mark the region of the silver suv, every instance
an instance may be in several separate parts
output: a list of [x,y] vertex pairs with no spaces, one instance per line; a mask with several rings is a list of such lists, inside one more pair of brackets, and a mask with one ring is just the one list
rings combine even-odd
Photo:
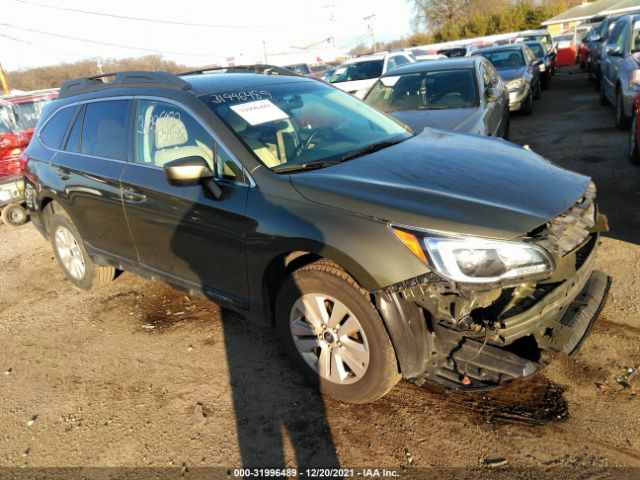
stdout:
[[640,50],[640,15],[628,15],[619,18],[616,23],[602,52],[601,65],[601,75],[600,96],[601,104],[605,105],[609,102],[615,106],[616,125],[622,129],[626,127],[632,113],[634,97],[640,92],[640,61],[638,57]]

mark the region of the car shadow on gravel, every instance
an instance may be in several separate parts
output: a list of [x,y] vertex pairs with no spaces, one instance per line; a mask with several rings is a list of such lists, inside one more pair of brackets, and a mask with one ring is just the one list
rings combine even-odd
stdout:
[[[225,308],[219,308],[219,316],[222,324],[228,370],[236,421],[236,433],[243,468],[336,468],[340,466],[323,399],[319,391],[306,383],[303,378],[286,356],[275,329],[248,321],[241,315]],[[155,312],[151,311],[145,321],[160,329],[169,328],[182,317],[187,319],[196,312],[189,313],[184,309],[177,313],[161,306]],[[193,226],[191,219],[202,214],[202,206],[194,205],[183,217],[183,221],[177,226],[171,244],[176,255],[185,250],[177,247],[184,237],[192,234]],[[203,262],[199,252],[183,254],[182,259],[190,266],[191,272],[205,284],[204,279],[211,276],[204,270],[212,261]],[[236,268],[230,275],[239,275],[245,268]],[[275,215],[283,207],[270,206]],[[208,296],[208,300],[219,302],[218,298]],[[306,224],[309,230],[314,229],[314,225]],[[229,241],[243,241],[237,237]]]

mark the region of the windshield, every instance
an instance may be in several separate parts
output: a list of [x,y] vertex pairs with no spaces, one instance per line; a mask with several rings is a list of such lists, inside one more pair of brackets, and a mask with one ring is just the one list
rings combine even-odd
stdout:
[[544,49],[540,43],[527,43],[527,45],[533,52],[537,58],[543,58],[545,55]]
[[346,93],[317,81],[280,83],[254,89],[244,88],[240,91],[219,93],[202,97],[205,103],[242,141],[249,150],[266,166],[277,171],[283,168],[306,164],[342,161],[348,156],[361,149],[390,142],[400,141],[411,136],[404,126]]
[[13,103],[16,114],[18,125],[23,129],[27,129],[35,127],[43,109],[46,103],[52,99],[48,97],[45,97],[19,103]]
[[338,83],[350,81],[364,80],[376,78],[380,77],[382,75],[383,65],[383,59],[373,60],[341,65],[334,73],[328,82],[333,83]]
[[16,133],[17,129],[15,123],[15,121],[11,107],[11,105],[0,104],[0,134]]
[[384,77],[377,82],[365,99],[366,103],[387,112],[412,110],[466,108],[475,107],[479,105],[474,69],[463,69],[445,70],[425,72],[396,76]]
[[297,64],[293,65],[289,65],[284,67],[298,74],[303,76],[311,74],[311,70],[309,68],[307,64]]
[[523,55],[521,51],[509,49],[500,51],[486,52],[482,53],[498,70],[505,69],[511,69],[523,67],[525,64]]
[[640,19],[633,22],[633,27],[631,39],[631,52],[634,53],[640,51]]

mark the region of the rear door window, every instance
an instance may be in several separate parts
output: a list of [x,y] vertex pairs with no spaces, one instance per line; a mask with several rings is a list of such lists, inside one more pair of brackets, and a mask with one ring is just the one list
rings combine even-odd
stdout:
[[44,126],[40,134],[40,138],[43,143],[50,148],[59,149],[70,122],[72,119],[76,110],[76,107],[67,107],[57,111]]
[[129,103],[126,99],[88,103],[86,107],[82,132],[81,149],[83,154],[115,160],[126,160],[128,148],[127,141],[127,115]]

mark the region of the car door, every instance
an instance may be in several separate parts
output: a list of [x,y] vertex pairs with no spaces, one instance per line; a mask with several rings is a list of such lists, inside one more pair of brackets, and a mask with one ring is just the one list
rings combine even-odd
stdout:
[[619,46],[624,45],[624,31],[625,23],[623,19],[616,22],[606,43],[602,51],[601,66],[601,75],[602,87],[606,96],[612,104],[616,102],[615,97],[616,95],[615,88],[620,57],[616,55],[611,55],[609,50]]
[[537,59],[531,50],[527,46],[523,46],[523,51],[528,70],[531,76],[532,80],[531,82],[533,91],[537,91],[540,87],[540,71],[539,67],[536,63]]
[[119,180],[128,159],[128,124],[130,101],[121,99],[89,102],[76,108],[75,116],[58,152],[52,159],[51,166],[57,176],[56,183],[60,200],[68,211],[92,253],[102,252],[115,256],[135,260],[136,256],[135,248],[127,227],[122,204]]
[[[498,136],[502,135],[507,117],[509,110],[508,95],[501,95],[489,102],[485,101],[487,111],[486,115],[487,131],[491,136]],[[504,89],[504,85],[499,75],[491,63],[483,60],[480,64],[480,73],[486,100],[486,89],[491,88]]]
[[[243,171],[231,158],[221,145],[215,143],[205,124],[183,108],[171,102],[151,99],[137,99],[134,119],[134,159],[127,166],[121,178],[124,208],[142,266],[184,287],[201,291],[209,298],[244,308],[248,300],[248,291],[246,273],[245,235],[249,225],[245,215],[248,187]],[[173,160],[193,156],[203,157],[216,174],[217,182],[222,189],[222,194],[218,199],[201,184],[182,185],[170,184],[165,177],[163,165]]]

